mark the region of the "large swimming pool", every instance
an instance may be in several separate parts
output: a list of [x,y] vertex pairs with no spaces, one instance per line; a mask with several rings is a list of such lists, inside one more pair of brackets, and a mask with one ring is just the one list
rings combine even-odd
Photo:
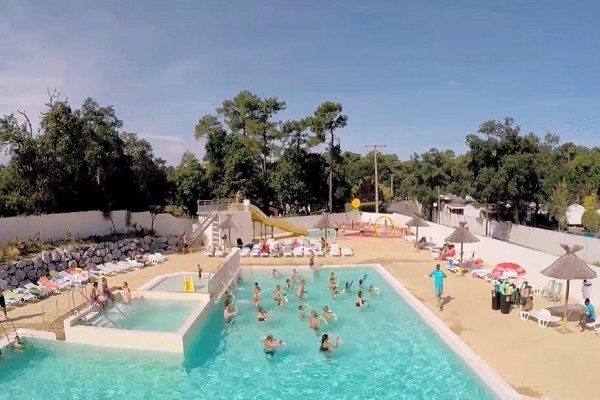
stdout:
[[[255,399],[269,398],[302,399],[370,398],[375,399],[496,399],[495,395],[439,338],[372,268],[337,268],[323,271],[316,277],[303,270],[307,282],[305,302],[319,310],[326,304],[338,315],[338,321],[330,326],[328,330],[343,337],[343,343],[338,351],[327,356],[318,351],[319,339],[297,315],[297,300],[292,293],[284,308],[276,308],[270,295],[276,283],[283,283],[284,278],[272,279],[269,268],[245,272],[243,281],[236,294],[240,314],[232,325],[223,323],[221,306],[209,313],[195,340],[186,350],[184,363],[166,354],[116,350],[60,343],[35,342],[24,352],[6,355],[2,365],[0,398],[13,399],[83,398],[106,399]],[[327,287],[329,271],[334,271],[343,283],[352,279],[356,288],[359,277],[368,274],[367,283],[381,288],[381,295],[368,299],[372,306],[361,312],[354,306],[355,294],[332,299]],[[272,317],[266,323],[257,321],[250,302],[251,284],[257,280],[263,291],[263,306],[273,309]],[[271,359],[266,357],[259,341],[269,332],[285,340],[288,344]],[[289,270],[280,269],[287,276]]]

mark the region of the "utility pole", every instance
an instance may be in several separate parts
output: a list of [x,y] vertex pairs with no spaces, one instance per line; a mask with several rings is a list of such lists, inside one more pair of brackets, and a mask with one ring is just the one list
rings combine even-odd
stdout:
[[373,148],[374,150],[374,161],[375,183],[375,205],[376,213],[379,213],[379,205],[378,184],[378,169],[377,160],[378,148],[384,148],[387,146],[385,145],[376,144],[374,145],[366,145],[366,149]]
[[394,177],[393,173],[391,173],[390,178],[391,182],[390,183],[390,191],[393,199],[395,197],[394,194],[393,185],[394,181]]

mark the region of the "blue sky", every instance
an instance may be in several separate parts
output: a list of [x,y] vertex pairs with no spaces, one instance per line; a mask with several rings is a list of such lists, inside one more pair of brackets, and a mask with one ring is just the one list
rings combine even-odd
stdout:
[[203,145],[193,140],[193,129],[198,119],[244,88],[263,96],[276,96],[286,101],[288,108],[279,118],[297,118],[307,115],[324,99],[342,102],[350,124],[341,132],[342,148],[363,153],[365,144],[382,143],[403,158],[434,146],[464,152],[464,137],[485,120],[513,116],[525,131],[555,131],[565,140],[588,145],[600,145],[600,2],[568,2],[555,0],[475,1],[231,1],[46,1],[0,0],[0,114],[11,113],[18,108],[38,117],[47,98],[46,88],[56,88],[77,107],[88,95],[103,104],[113,104],[128,131],[137,132],[152,142],[156,153],[175,164],[187,148],[201,155]]

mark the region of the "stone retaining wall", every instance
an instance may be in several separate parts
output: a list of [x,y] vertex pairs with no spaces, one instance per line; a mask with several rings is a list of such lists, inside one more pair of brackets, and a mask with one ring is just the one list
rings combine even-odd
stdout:
[[44,251],[40,254],[23,258],[19,261],[0,263],[0,278],[6,282],[8,290],[31,282],[35,283],[41,276],[46,276],[52,269],[59,272],[71,268],[81,268],[85,270],[93,269],[97,265],[116,260],[125,260],[129,252],[135,250],[144,253],[168,252],[174,250],[177,237],[155,237],[147,236],[143,238],[125,239],[113,242],[105,242],[86,245],[73,245],[48,251]]

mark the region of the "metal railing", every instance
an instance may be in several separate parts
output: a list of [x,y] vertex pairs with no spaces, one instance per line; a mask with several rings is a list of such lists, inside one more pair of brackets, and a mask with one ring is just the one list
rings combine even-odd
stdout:
[[229,197],[224,199],[202,200],[197,200],[197,214],[200,215],[214,211],[224,211],[228,210],[230,205],[235,201]]
[[216,304],[222,296],[239,274],[240,270],[240,252],[238,248],[234,248],[229,254],[223,264],[219,266],[213,277],[209,279],[208,286],[209,296]]

